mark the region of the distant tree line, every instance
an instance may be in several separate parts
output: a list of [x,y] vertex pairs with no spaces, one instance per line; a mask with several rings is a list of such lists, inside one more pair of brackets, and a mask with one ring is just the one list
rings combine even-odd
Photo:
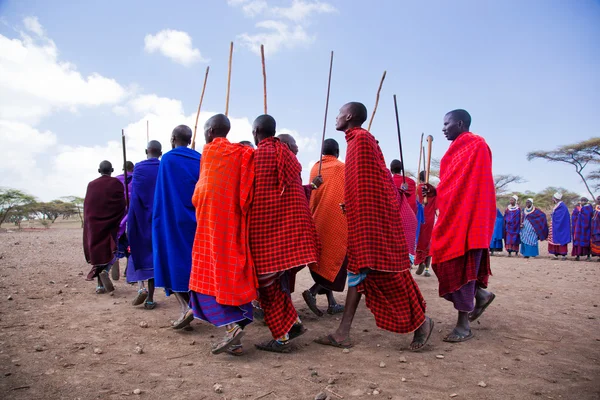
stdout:
[[78,217],[83,227],[83,198],[72,196],[63,197],[59,199],[48,202],[40,202],[34,197],[20,190],[7,188],[0,188],[0,225],[4,223],[11,223],[20,228],[23,221],[37,221],[46,227],[55,222],[58,218],[67,219],[74,217]]

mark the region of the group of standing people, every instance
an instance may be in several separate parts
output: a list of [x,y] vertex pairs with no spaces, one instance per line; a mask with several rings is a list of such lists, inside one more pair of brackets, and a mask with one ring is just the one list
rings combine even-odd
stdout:
[[568,207],[562,200],[562,194],[558,192],[553,195],[554,207],[549,222],[545,213],[535,206],[532,198],[527,199],[523,210],[518,204],[518,196],[512,196],[504,215],[498,209],[494,232],[490,246],[491,253],[503,251],[503,244],[509,256],[521,254],[526,258],[539,256],[539,241],[548,240],[548,251],[556,259],[566,260],[568,253],[568,244],[572,243],[571,255],[578,261],[584,256],[589,262],[592,256],[600,257],[600,197],[596,198],[597,202],[595,207],[591,205],[586,197],[581,198],[578,204],[570,214]]
[[[203,127],[206,144],[201,153],[189,148],[193,131],[183,124],[172,130],[171,150],[163,155],[160,143],[152,141],[148,143],[147,160],[138,163],[125,181],[112,178],[113,166],[106,160],[99,165],[101,177],[89,183],[84,206],[84,248],[86,259],[92,266],[88,279],[98,278],[97,294],[114,289],[108,273],[116,258],[120,242],[122,254],[130,255],[126,273],[128,283],[138,283],[139,290],[132,304],[154,309],[154,287],[163,288],[167,295],[175,294],[182,311],[172,328],[183,329],[196,318],[224,329],[224,337],[212,346],[212,354],[243,355],[244,328],[258,315],[263,317],[272,337],[255,345],[259,350],[286,353],[293,349],[292,341],[307,331],[292,302],[297,273],[307,266],[315,283],[301,295],[315,315],[323,315],[316,302],[317,295],[327,295],[329,314],[344,313],[337,330],[315,340],[318,344],[347,348],[353,345],[349,332],[362,295],[379,328],[398,333],[414,333],[410,350],[423,349],[433,331],[434,321],[426,316],[426,303],[411,273],[411,264],[419,265],[417,272],[429,274],[429,264],[439,279],[439,295],[452,302],[459,315],[456,326],[443,340],[458,343],[474,337],[469,325],[494,301],[494,294],[486,290],[490,271],[489,245],[494,227],[495,192],[491,168],[491,151],[483,138],[470,132],[471,117],[465,110],[453,110],[444,117],[444,135],[452,142],[442,161],[438,188],[424,182],[424,173],[420,174],[419,185],[401,176],[395,159],[389,171],[375,136],[361,127],[368,115],[364,104],[354,102],[343,105],[336,119],[336,130],[344,132],[347,143],[346,163],[339,161],[339,144],[332,138],[323,143],[323,161],[311,169],[311,183],[303,186],[297,146],[291,135],[276,135],[276,122],[270,115],[260,115],[251,126],[255,143],[231,143],[227,138],[231,121],[221,113],[210,118]],[[128,247],[124,250],[118,229],[125,215]],[[348,289],[344,306],[338,305],[332,293],[343,291],[347,281]]]

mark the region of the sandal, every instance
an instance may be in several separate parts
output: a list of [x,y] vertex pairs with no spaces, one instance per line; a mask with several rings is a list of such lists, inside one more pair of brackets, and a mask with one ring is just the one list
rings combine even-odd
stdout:
[[471,330],[468,331],[470,332],[466,335],[460,334],[454,330],[444,338],[443,339],[444,342],[454,343],[458,343],[466,341],[472,339],[474,336]]
[[146,301],[144,304],[144,308],[148,310],[152,310],[156,308],[156,302],[152,301]]
[[314,339],[314,342],[323,345],[346,349],[353,347],[353,345],[349,337],[340,342],[336,341],[331,334],[328,335],[324,336]]
[[106,289],[102,286],[97,286],[96,290],[96,294],[104,294],[106,293]]
[[148,291],[144,288],[145,289],[139,289],[137,293],[137,296],[133,299],[132,304],[133,306],[137,306],[142,304],[147,299],[148,295]]
[[111,292],[115,290],[114,286],[108,275],[108,272],[104,269],[99,275],[101,281],[107,292]]
[[413,338],[413,341],[412,341],[410,346],[413,346],[413,344],[420,344],[420,347],[413,348],[409,347],[409,350],[414,352],[422,350],[425,346],[430,338],[431,335],[434,329],[434,322],[431,318],[427,317],[426,316],[426,321],[428,320],[430,324],[428,333],[425,336],[423,341],[422,342],[417,339],[418,338]]
[[421,275],[424,271],[425,269],[425,265],[424,263],[420,263],[417,269],[416,273],[417,275]]
[[186,313],[181,319],[174,322],[172,328],[176,330],[178,330],[182,329],[186,327],[193,321],[194,317],[193,311],[190,308]]
[[336,305],[329,306],[327,310],[327,314],[332,315],[343,313],[345,308],[344,306],[339,304],[334,304]]
[[292,349],[292,346],[290,342],[282,343],[276,340],[271,339],[265,342],[255,344],[255,347],[259,350],[267,351],[271,352],[280,353],[290,353]]
[[318,316],[321,317],[323,316],[323,312],[318,308],[316,303],[316,299],[309,290],[305,290],[302,294],[303,297],[307,305],[312,312]]
[[489,306],[493,301],[496,297],[494,293],[491,293],[491,295],[488,301],[480,308],[476,308],[473,312],[469,314],[469,322],[473,322],[478,319]]
[[211,351],[213,355],[219,354],[225,351],[229,348],[233,346],[239,345],[245,333],[238,324],[231,333],[227,333],[220,342],[216,343],[212,348]]
[[307,328],[301,323],[295,323],[290,330],[288,334],[289,336],[289,340],[291,340],[303,335],[303,334],[307,332]]
[[226,351],[230,355],[238,357],[244,355],[243,347],[240,343],[239,345],[234,345],[228,348]]

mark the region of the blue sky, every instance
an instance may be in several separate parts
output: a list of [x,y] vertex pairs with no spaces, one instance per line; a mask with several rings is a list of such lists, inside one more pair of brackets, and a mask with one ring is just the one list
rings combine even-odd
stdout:
[[392,94],[397,94],[407,169],[416,169],[420,132],[434,136],[434,157],[441,157],[449,144],[441,133],[443,115],[451,109],[466,108],[473,117],[472,130],[486,138],[494,154],[494,174],[521,174],[528,183],[513,186],[515,190],[540,190],[552,184],[583,193],[585,189],[570,166],[526,161],[525,153],[599,136],[595,118],[600,106],[600,2],[595,1],[421,1],[212,0],[199,2],[119,1],[88,2],[66,1],[0,1],[0,134],[7,156],[0,163],[0,186],[19,187],[45,200],[71,194],[84,195],[86,182],[96,177],[97,164],[105,157],[119,165],[120,128],[126,128],[130,158],[137,162],[143,158],[146,120],[150,121],[150,136],[167,144],[170,130],[179,123],[193,124],[206,65],[211,65],[201,122],[211,113],[224,111],[229,41],[235,41],[230,108],[234,139],[250,138],[249,123],[262,112],[262,82],[260,59],[252,47],[264,42],[267,52],[269,113],[277,119],[278,127],[299,137],[300,159],[307,174],[310,164],[317,160],[322,127],[330,50],[335,52],[327,135],[343,143],[343,135],[333,130],[338,108],[347,101],[363,101],[371,113],[382,72],[388,70],[372,132],[378,139],[388,162],[398,157]]

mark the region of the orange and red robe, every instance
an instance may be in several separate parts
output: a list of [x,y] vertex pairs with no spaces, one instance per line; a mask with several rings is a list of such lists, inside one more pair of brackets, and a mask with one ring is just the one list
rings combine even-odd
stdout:
[[[491,273],[489,266],[489,246],[493,232],[496,216],[496,200],[495,187],[492,172],[492,157],[490,149],[483,138],[467,131],[453,141],[441,161],[440,182],[438,186],[436,203],[439,213],[432,235],[432,258],[433,268],[438,278],[440,296],[457,291],[463,286],[472,281],[477,281],[480,286],[487,287],[488,278]],[[470,251],[486,249],[479,262],[466,262],[471,258],[467,257]]]
[[[373,314],[378,327],[397,333],[409,333],[420,327],[425,320],[425,302],[410,272],[410,265],[408,245],[405,237],[401,211],[402,199],[385,164],[384,157],[375,138],[367,131],[361,128],[351,128],[346,132],[347,148],[345,174],[345,204],[348,227],[348,270],[353,276],[358,291],[365,294],[367,306]],[[411,241],[414,247],[414,233]]]
[[192,267],[189,285],[190,291],[214,297],[217,303],[222,305],[237,306],[249,303],[256,298],[257,278],[249,249],[248,236],[248,216],[253,194],[254,168],[254,150],[250,147],[230,142],[225,138],[217,138],[205,145],[202,154],[199,180],[196,185],[192,199],[196,212],[197,227],[192,252]]
[[423,204],[425,219],[424,223],[421,225],[417,242],[416,255],[414,264],[418,265],[426,261],[426,258],[431,255],[430,246],[433,229],[435,222],[437,206],[436,205],[436,201],[437,197],[435,193],[430,193],[427,198],[427,205],[423,203],[424,199],[423,198],[421,188],[425,185],[419,185],[418,191],[417,195],[420,203]]

